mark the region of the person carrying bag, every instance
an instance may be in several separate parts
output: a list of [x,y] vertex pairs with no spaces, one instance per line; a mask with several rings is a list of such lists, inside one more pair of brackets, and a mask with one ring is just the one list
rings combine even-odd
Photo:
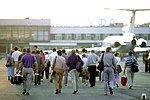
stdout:
[[138,63],[136,61],[132,63],[131,66],[131,71],[134,72],[139,72]]
[[60,50],[57,51],[58,56],[55,57],[54,62],[52,65],[52,72],[53,70],[52,75],[54,78],[54,82],[56,91],[55,94],[60,94],[62,89],[62,82],[65,68],[65,62],[66,64],[65,59],[66,58],[62,57],[62,51]]
[[103,71],[104,67],[104,64],[103,59],[104,55],[103,53],[102,58],[97,67],[97,68],[99,71]]
[[128,52],[128,56],[125,61],[124,73],[125,75],[125,71],[127,68],[127,73],[128,83],[129,89],[132,89],[133,88],[133,84],[135,75],[135,71],[134,73],[132,69],[133,65],[132,67],[133,62],[137,62],[137,58],[136,60],[135,56],[133,56],[133,52],[131,51],[130,51]]

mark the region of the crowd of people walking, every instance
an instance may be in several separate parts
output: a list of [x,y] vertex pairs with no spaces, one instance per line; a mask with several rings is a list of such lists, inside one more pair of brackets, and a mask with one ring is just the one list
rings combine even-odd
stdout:
[[[32,86],[32,82],[34,77],[34,85],[40,85],[43,80],[44,76],[44,72],[45,74],[45,78],[49,81],[55,84],[56,94],[61,94],[63,86],[67,86],[68,84],[68,77],[71,77],[72,81],[73,89],[72,95],[78,93],[79,89],[79,76],[83,77],[82,78],[82,82],[87,86],[94,87],[96,84],[97,71],[99,74],[99,77],[100,81],[104,83],[104,94],[106,95],[110,94],[113,95],[114,90],[113,92],[114,87],[120,88],[119,87],[119,75],[123,69],[123,74],[127,74],[124,72],[127,72],[129,90],[133,88],[134,72],[131,72],[131,63],[138,60],[134,57],[132,52],[129,52],[129,56],[127,58],[125,62],[125,67],[121,66],[120,61],[120,53],[118,52],[117,51],[114,55],[112,52],[111,47],[106,48],[106,52],[103,51],[100,55],[97,55],[94,50],[92,50],[88,53],[86,49],[82,49],[82,53],[79,53],[77,49],[71,51],[71,54],[67,54],[65,50],[66,49],[60,50],[56,50],[56,48],[53,48],[52,53],[44,52],[42,50],[38,50],[38,46],[34,46],[34,50],[30,51],[32,50],[29,48],[25,48],[21,50],[20,52],[18,47],[15,47],[13,51],[12,49],[8,55],[7,53],[6,59],[7,61],[11,61],[11,66],[7,67],[8,80],[12,80],[10,79],[16,75],[14,74],[19,74],[23,75],[23,89],[22,94],[25,95],[30,95],[30,90]],[[104,69],[99,71],[98,71],[97,66],[102,60],[104,64]],[[78,62],[81,64],[82,68],[82,72],[78,72],[76,68]],[[49,73],[53,72],[53,76]]]

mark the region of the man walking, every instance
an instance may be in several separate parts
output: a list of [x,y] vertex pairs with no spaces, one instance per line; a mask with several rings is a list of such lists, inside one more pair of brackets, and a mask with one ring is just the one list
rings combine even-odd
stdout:
[[23,73],[23,80],[24,78],[23,83],[23,90],[22,94],[25,95],[23,94],[30,95],[29,92],[31,88],[32,79],[33,71],[32,67],[34,63],[36,66],[36,73],[37,71],[37,66],[38,68],[35,57],[30,54],[30,49],[28,48],[26,52],[28,52],[22,57],[21,61],[21,65],[20,63],[17,73],[16,71],[17,74],[21,68],[22,69],[21,67],[23,66],[22,75]]
[[72,54],[69,56],[67,65],[69,68],[69,72],[73,81],[73,85],[74,91],[72,94],[76,94],[78,91],[78,79],[79,77],[78,78],[79,74],[76,69],[76,66],[77,62],[81,62],[82,67],[83,66],[83,62],[78,54],[77,56],[75,50],[72,50]]
[[[113,88],[114,80],[114,68],[116,72],[116,67],[115,58],[113,54],[112,55],[111,50],[112,52],[111,47],[107,47],[106,49],[106,53],[104,53],[103,60],[104,64],[105,68],[104,66],[104,72],[103,70],[104,74],[103,72],[104,76],[104,94],[107,95],[108,93],[108,88],[111,95],[113,94],[112,86]],[[102,58],[102,56],[99,61],[100,62]]]
[[98,56],[95,54],[94,50],[91,50],[91,52],[88,56],[87,60],[88,66],[88,70],[90,74],[90,78],[89,81],[91,85],[90,87],[91,87],[95,86],[96,78],[96,65],[98,60]]

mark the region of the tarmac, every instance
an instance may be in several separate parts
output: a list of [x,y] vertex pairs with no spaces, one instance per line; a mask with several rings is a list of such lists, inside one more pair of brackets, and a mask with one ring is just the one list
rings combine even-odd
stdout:
[[[55,94],[55,90],[54,83],[50,83],[49,80],[43,79],[43,82],[41,82],[41,85],[37,85],[36,87],[33,83],[31,90],[30,91],[30,95],[22,95],[22,84],[20,85],[14,85],[10,83],[11,82],[7,80],[7,71],[6,73],[7,68],[4,66],[5,62],[5,60],[0,60],[0,100],[110,100],[141,100],[141,95],[142,93],[146,93],[148,98],[150,98],[150,73],[145,73],[142,61],[139,62],[139,68],[140,70],[137,74],[136,72],[135,79],[133,89],[128,89],[128,86],[122,86],[119,82],[119,88],[117,88],[113,89],[114,93],[113,95],[109,95],[105,96],[104,94],[103,83],[98,80],[98,78],[97,77],[96,86],[94,87],[85,86],[85,84],[82,84],[81,80],[80,78],[79,85],[79,90],[77,94],[72,94],[73,90],[72,82],[70,76],[69,79],[68,84],[67,86],[63,86],[61,94]],[[122,66],[123,68],[124,64],[122,61]],[[122,73],[119,75],[122,76]]]

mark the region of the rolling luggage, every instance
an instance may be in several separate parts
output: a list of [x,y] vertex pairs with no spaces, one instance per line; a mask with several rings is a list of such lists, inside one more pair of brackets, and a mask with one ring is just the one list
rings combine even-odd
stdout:
[[19,84],[23,83],[23,76],[18,74],[16,75],[15,76],[11,78],[11,84]]
[[128,76],[125,75],[121,76],[121,84],[124,86],[126,86],[127,82],[127,77]]

